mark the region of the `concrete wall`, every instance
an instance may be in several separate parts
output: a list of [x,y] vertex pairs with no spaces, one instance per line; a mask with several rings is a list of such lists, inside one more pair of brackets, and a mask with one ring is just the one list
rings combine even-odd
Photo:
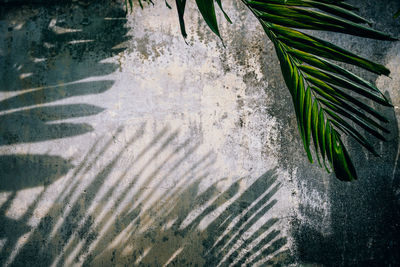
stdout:
[[[126,16],[122,5],[109,1],[73,1],[56,5],[6,6],[0,8],[0,264],[15,266],[56,266],[60,265],[121,266],[204,265],[254,264],[317,266],[395,266],[399,264],[399,209],[400,199],[399,168],[400,44],[323,33],[319,35],[385,65],[392,71],[391,78],[379,77],[363,73],[390,97],[396,108],[382,110],[390,119],[391,132],[386,143],[373,141],[383,157],[374,158],[351,140],[347,141],[361,179],[352,183],[342,183],[306,159],[298,133],[290,96],[283,81],[273,47],[254,18],[239,1],[223,1],[234,24],[228,24],[219,11],[218,16],[226,48],[208,29],[196,10],[194,1],[189,1],[185,16],[189,35],[186,45],[180,33],[175,9],[169,10],[162,1],[141,11],[139,7]],[[400,6],[395,0],[369,1],[359,3],[360,13],[373,21],[377,29],[400,36],[400,22],[390,17]]]

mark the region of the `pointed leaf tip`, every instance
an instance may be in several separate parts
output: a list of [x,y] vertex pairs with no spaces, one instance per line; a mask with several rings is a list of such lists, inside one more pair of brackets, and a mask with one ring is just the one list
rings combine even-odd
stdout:
[[205,21],[211,30],[222,40],[218,27],[218,25],[216,17],[214,4],[214,0],[196,0],[196,3],[200,12],[202,15]]

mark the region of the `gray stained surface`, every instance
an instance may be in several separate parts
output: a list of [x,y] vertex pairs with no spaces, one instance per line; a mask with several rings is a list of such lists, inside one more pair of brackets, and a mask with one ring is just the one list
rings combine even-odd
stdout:
[[[239,1],[222,1],[233,22],[231,26],[217,13],[226,48],[206,26],[195,7],[194,1],[189,1],[185,16],[188,33],[187,45],[180,34],[176,10],[169,10],[163,1],[141,9],[137,6],[131,14],[126,15],[122,5],[111,1],[59,1],[56,5],[49,2],[29,5],[0,5],[0,266],[227,266],[231,265],[318,266],[400,266],[400,209],[399,125],[400,109],[400,43],[376,41],[328,33],[317,33],[322,37],[386,66],[392,71],[391,78],[374,76],[355,70],[378,86],[391,100],[396,108],[382,110],[389,119],[391,133],[385,143],[371,139],[382,158],[375,158],[350,139],[346,140],[359,174],[359,181],[344,184],[314,164],[309,164],[301,143],[290,95],[284,83],[273,47],[254,18]],[[400,7],[400,2],[392,0],[351,1],[360,7],[360,14],[373,21],[376,28],[400,37],[400,20],[391,17]]]

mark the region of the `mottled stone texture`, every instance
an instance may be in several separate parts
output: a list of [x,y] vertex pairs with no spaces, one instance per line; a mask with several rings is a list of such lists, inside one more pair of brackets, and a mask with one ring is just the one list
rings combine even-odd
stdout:
[[[353,71],[375,82],[393,102],[395,109],[381,109],[390,120],[388,142],[371,141],[383,156],[376,159],[351,140],[346,140],[359,174],[359,181],[345,184],[307,160],[299,137],[290,96],[284,83],[273,47],[256,20],[239,1],[222,1],[234,24],[227,23],[219,11],[218,17],[225,46],[210,31],[200,17],[193,1],[189,1],[185,17],[189,36],[185,42],[180,33],[176,10],[166,8],[164,0],[140,10],[138,4],[128,16],[119,1],[24,1],[10,1],[0,3],[0,264],[7,266],[165,266],[270,265],[279,266],[400,266],[400,209],[399,125],[400,109],[400,43],[376,41],[328,33],[317,33],[322,37],[387,66],[392,71],[391,78],[374,76],[358,69]],[[400,20],[391,18],[400,5],[397,0],[351,1],[360,7],[360,14],[371,20],[378,29],[400,37]]]

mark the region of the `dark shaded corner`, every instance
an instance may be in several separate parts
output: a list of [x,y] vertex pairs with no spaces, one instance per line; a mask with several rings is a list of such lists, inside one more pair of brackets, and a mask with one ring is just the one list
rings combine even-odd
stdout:
[[[328,266],[400,266],[400,201],[398,193],[400,188],[400,167],[398,163],[399,136],[398,123],[393,109],[387,108],[383,112],[389,119],[391,127],[387,142],[375,142],[375,147],[380,147],[381,158],[375,158],[362,149],[359,145],[351,141],[349,145],[352,154],[359,174],[359,180],[351,183],[344,183],[337,180],[332,176],[327,193],[327,200],[330,206],[330,231],[319,231],[314,225],[298,221],[293,221],[293,234],[297,251],[297,256],[300,263]],[[311,219],[320,215],[316,211],[306,206],[302,206],[300,211],[305,218]]]

